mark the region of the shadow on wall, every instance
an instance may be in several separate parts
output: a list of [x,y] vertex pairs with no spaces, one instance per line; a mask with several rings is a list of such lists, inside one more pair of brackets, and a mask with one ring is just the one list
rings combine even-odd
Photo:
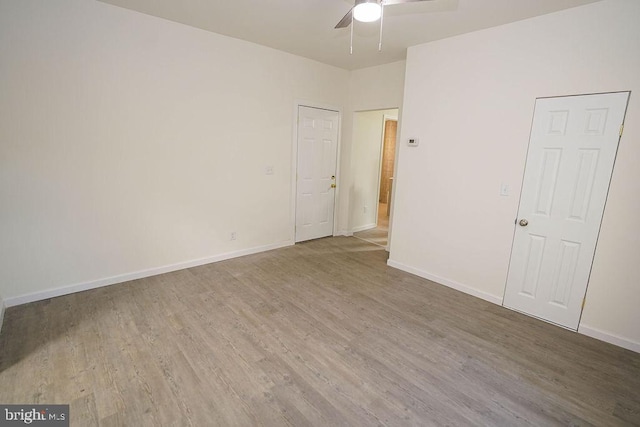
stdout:
[[348,206],[349,206],[348,226],[348,230],[353,233],[354,225],[356,221],[353,207],[358,205],[356,204],[360,202],[361,196],[356,188],[352,183],[349,188],[348,192],[349,198]]

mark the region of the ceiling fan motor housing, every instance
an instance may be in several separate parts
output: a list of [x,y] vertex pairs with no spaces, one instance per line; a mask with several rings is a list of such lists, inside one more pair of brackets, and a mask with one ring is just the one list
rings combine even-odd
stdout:
[[353,9],[353,18],[358,21],[363,22],[372,22],[380,19],[381,13],[381,3],[377,0],[357,0]]

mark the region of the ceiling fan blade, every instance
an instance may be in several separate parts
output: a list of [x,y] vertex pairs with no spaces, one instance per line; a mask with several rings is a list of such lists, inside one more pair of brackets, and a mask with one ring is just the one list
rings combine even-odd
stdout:
[[393,5],[407,3],[416,2],[429,1],[433,1],[431,0],[383,0],[382,3],[382,4],[386,6],[389,5]]
[[353,8],[351,8],[347,14],[341,19],[335,27],[335,29],[348,27],[352,22],[352,18]]

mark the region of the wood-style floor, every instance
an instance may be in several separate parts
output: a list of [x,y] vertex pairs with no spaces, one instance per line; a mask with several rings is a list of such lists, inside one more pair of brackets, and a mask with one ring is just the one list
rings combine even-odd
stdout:
[[592,425],[607,426],[640,424],[640,354],[573,333],[391,268],[385,265],[387,253],[381,248],[354,238],[327,238],[257,255],[226,261],[8,309],[0,337],[0,403],[70,403],[71,425],[184,426],[238,425],[242,426],[435,425]]
[[388,205],[385,203],[379,203],[378,208],[378,217],[376,227],[374,228],[354,233],[353,236],[358,238],[387,248],[389,232],[389,216],[387,216]]

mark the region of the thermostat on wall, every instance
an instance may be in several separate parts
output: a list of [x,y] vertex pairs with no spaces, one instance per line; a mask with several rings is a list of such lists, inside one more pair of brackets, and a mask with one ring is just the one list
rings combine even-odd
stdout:
[[407,145],[411,147],[417,147],[419,144],[419,139],[417,138],[409,138],[407,141]]

